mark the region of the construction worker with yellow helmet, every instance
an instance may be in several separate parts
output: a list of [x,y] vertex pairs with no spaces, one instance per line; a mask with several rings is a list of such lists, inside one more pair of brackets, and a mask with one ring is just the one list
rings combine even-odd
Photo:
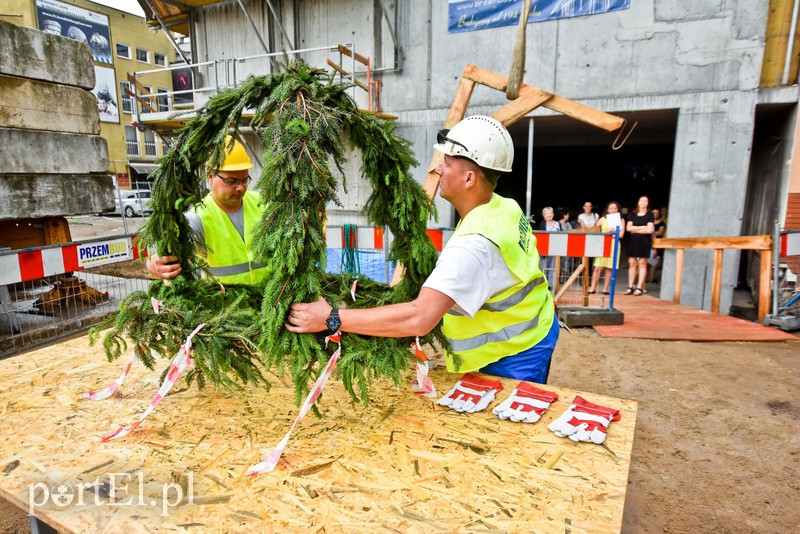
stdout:
[[495,119],[485,116],[472,116],[461,121],[450,130],[439,130],[434,149],[444,154],[444,160],[436,169],[440,185],[440,196],[452,204],[460,216],[460,222],[416,299],[410,302],[368,309],[333,309],[325,300],[291,305],[287,329],[300,333],[338,330],[366,335],[401,337],[425,335],[444,318],[444,332],[461,362],[448,355],[448,370],[452,372],[479,372],[545,384],[559,331],[552,295],[539,265],[539,256],[529,222],[517,203],[493,193],[500,174],[511,171],[514,155],[513,141],[505,127]]
[[[251,180],[249,172],[253,165],[244,147],[239,141],[227,136],[225,142],[227,154],[220,168],[209,168],[207,176],[210,192],[196,208],[186,213],[187,220],[195,233],[198,246],[197,253],[205,259],[209,267],[209,275],[224,284],[239,283],[254,284],[263,280],[267,274],[266,266],[255,261],[252,252],[252,229],[260,219],[264,208],[258,195],[247,190]],[[146,264],[151,275],[167,280],[180,274],[181,270],[178,257],[170,256],[159,257],[153,254]]]

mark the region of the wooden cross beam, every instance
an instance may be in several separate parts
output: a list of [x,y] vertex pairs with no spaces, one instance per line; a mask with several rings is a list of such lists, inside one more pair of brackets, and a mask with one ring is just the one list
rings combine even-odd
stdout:
[[[610,132],[621,128],[626,120],[546,91],[537,87],[522,83],[519,87],[519,96],[495,112],[492,116],[507,127],[537,108],[542,106]],[[464,70],[452,104],[444,125],[444,129],[450,129],[463,119],[476,83],[492,88],[505,93],[508,85],[508,78],[500,74],[468,64]],[[424,186],[426,192],[433,200],[439,185],[439,177],[434,171],[444,159],[444,154],[438,151],[434,151]],[[390,285],[395,286],[402,277],[402,265],[398,263]]]

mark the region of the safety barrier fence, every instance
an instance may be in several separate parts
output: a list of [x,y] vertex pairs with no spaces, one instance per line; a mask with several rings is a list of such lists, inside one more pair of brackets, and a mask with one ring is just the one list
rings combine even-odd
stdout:
[[0,250],[0,358],[34,347],[88,328],[105,316],[116,311],[121,300],[134,291],[147,289],[150,281],[145,278],[145,270],[141,265],[141,278],[116,277],[109,269],[109,265],[140,258],[132,235],[123,235],[93,240],[19,250]]
[[798,274],[800,274],[800,230],[782,230],[776,224],[775,233],[774,255],[776,259],[773,268],[772,303],[771,313],[765,323],[786,330],[795,330],[800,328],[800,284],[798,284]]
[[604,294],[602,290],[603,284],[601,279],[594,293],[590,293],[591,280],[596,259],[605,257],[610,258],[619,254],[620,243],[616,233],[554,232],[534,232],[537,242],[537,249],[542,259],[541,265],[558,306],[609,309],[613,308],[617,271],[616,262],[611,262],[610,272],[602,272],[602,277],[609,276],[611,280],[608,294]]
[[[108,314],[116,312],[120,301],[133,292],[147,289],[150,283],[143,265],[137,263],[126,269],[113,265],[140,258],[134,235],[121,235],[78,242],[19,250],[0,250],[0,357],[7,356],[86,329]],[[551,288],[560,304],[606,307],[614,305],[611,296],[588,295],[589,258],[609,256],[616,245],[613,234],[558,233],[536,233],[538,249],[541,255],[554,258],[554,267],[546,273],[553,279]],[[346,225],[326,228],[327,268],[328,272],[359,272],[377,281],[388,283],[395,265],[387,256],[392,237],[381,228]],[[453,229],[428,229],[428,233],[437,251],[441,251],[453,233]]]

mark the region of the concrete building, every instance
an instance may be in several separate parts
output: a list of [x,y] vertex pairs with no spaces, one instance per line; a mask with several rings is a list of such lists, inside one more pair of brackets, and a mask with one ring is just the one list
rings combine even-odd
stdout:
[[[133,98],[124,91],[131,86],[127,79],[128,73],[137,70],[153,70],[175,63],[176,51],[163,32],[150,30],[142,17],[85,0],[6,0],[0,10],[0,19],[86,42],[93,54],[96,83],[93,90],[100,113],[100,134],[108,143],[109,173],[114,175],[121,189],[149,188],[147,176],[155,167],[154,162],[164,151],[163,141],[152,132],[140,132],[133,124]],[[151,105],[157,110],[171,109],[171,98],[162,95],[173,90],[171,72],[165,71],[151,75],[148,87],[143,87],[155,96],[138,106]]]
[[[611,148],[616,137],[541,107],[511,128],[518,154],[512,176],[502,179],[499,192],[526,204],[528,160],[532,171],[531,210],[534,215],[545,205],[577,207],[589,199],[599,208],[612,198],[632,209],[639,195],[648,194],[654,207],[669,206],[668,237],[727,236],[771,233],[775,219],[785,226],[800,227],[800,159],[793,156],[797,149],[798,37],[795,31],[796,1],[734,0],[726,2],[662,0],[615,0],[595,1],[553,0],[537,3],[532,18],[542,20],[528,25],[524,82],[590,106],[639,123],[621,150]],[[371,60],[371,75],[380,82],[381,109],[396,116],[400,133],[412,141],[420,163],[417,177],[424,181],[436,131],[442,126],[465,65],[471,64],[503,74],[508,74],[521,1],[458,2],[334,0],[311,2],[292,0],[239,0],[191,2],[140,0],[152,24],[162,21],[189,25],[195,62],[212,62],[281,51],[349,44]],[[709,251],[687,251],[682,294],[684,304],[709,308],[713,254]],[[733,289],[746,273],[745,255],[732,251],[725,254],[721,311],[729,310]],[[503,93],[478,86],[472,96],[467,114],[490,114],[507,102]],[[667,251],[661,297],[671,299],[675,280],[675,257]],[[238,75],[270,72],[274,62],[261,57],[238,65]],[[216,64],[196,69],[198,85],[222,85]],[[353,186],[346,202],[349,217],[358,210],[365,195]],[[456,218],[448,204],[439,201],[440,225],[451,226]],[[324,65],[327,51],[300,54],[310,63]]]

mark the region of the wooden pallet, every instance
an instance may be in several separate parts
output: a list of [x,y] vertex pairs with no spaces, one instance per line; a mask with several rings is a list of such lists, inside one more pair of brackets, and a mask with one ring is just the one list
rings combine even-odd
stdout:
[[[339,382],[331,380],[318,404],[324,417],[307,416],[296,429],[275,472],[253,478],[244,474],[284,435],[297,413],[289,380],[274,379],[271,392],[251,388],[237,397],[221,391],[186,389],[182,380],[144,423],[128,437],[102,444],[99,437],[138,418],[154,395],[161,370],[150,372],[137,363],[116,396],[103,401],[81,401],[83,391],[102,389],[118,376],[125,362],[107,363],[100,349],[89,347],[85,336],[0,362],[0,436],[0,495],[27,510],[32,496],[37,517],[64,532],[149,532],[164,528],[193,532],[463,532],[491,530],[506,532],[619,532],[621,525],[637,408],[636,402],[582,393],[587,399],[620,409],[623,419],[612,424],[604,447],[555,437],[545,426],[568,406],[576,392],[550,387],[562,396],[535,426],[501,421],[488,410],[477,414],[459,414],[411,393],[408,385],[376,384],[370,406],[353,405]],[[441,393],[451,387],[457,377],[440,368],[431,374]],[[516,382],[503,379],[507,389],[498,396],[504,400]],[[71,495],[72,504],[61,507],[53,501]]]

